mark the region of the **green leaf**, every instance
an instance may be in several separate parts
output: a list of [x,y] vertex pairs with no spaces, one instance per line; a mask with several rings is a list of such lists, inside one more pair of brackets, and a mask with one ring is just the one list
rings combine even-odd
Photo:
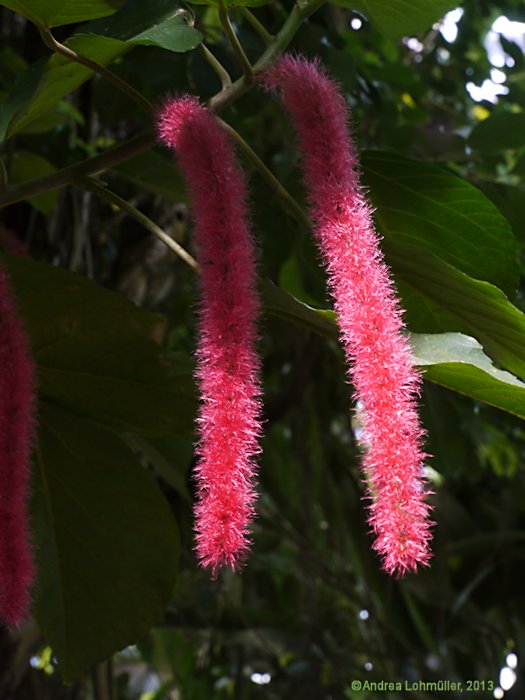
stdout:
[[458,6],[457,0],[332,0],[334,4],[356,10],[363,13],[383,34],[394,38],[418,33],[428,29],[448,11]]
[[8,260],[8,266],[15,288],[19,304],[31,337],[34,355],[38,366],[39,390],[45,397],[77,413],[119,431],[152,435],[192,430],[195,410],[195,393],[191,364],[176,358],[168,360],[160,355],[160,349],[153,339],[162,318],[141,309],[118,294],[111,292],[80,276],[62,269],[15,256]]
[[114,13],[123,6],[125,0],[0,0],[0,4],[24,16],[36,24],[48,27],[53,27],[85,21],[106,16]]
[[525,384],[508,372],[496,368],[489,357],[484,353],[481,345],[473,338],[460,333],[442,333],[440,334],[411,334],[410,339],[417,365],[425,369],[424,378],[430,381],[521,417],[525,419]]
[[482,192],[465,181],[438,167],[407,159],[392,153],[371,151],[364,154],[362,161],[366,183],[370,188],[374,204],[377,208],[376,217],[385,236],[394,240],[419,247],[423,250],[433,253],[470,276],[489,281],[510,294],[514,292],[518,281],[518,269],[516,245],[510,225],[497,208]]
[[525,146],[525,114],[521,113],[498,113],[483,121],[476,125],[472,131],[468,140],[470,147],[479,151],[489,153],[498,152],[507,149],[518,149]]
[[[225,0],[225,5],[228,7],[242,6],[249,7],[260,7],[270,3],[271,0]],[[189,0],[190,4],[205,5],[216,7],[220,6],[218,0]]]
[[[81,65],[72,62],[62,55],[53,55],[46,64],[39,63],[31,67],[15,86],[7,101],[8,113],[0,123],[4,130],[0,134],[1,138],[10,137],[22,130],[51,108],[91,77],[93,71]],[[70,48],[104,66],[125,52],[128,48],[125,43],[107,37],[87,35],[76,35],[64,43]]]
[[9,127],[16,115],[20,113],[26,104],[27,105],[35,94],[41,81],[47,64],[44,60],[40,60],[29,67],[20,77],[15,83],[13,89],[1,104],[0,117],[0,143],[2,143],[6,138]]
[[36,462],[34,505],[38,562],[38,583],[36,587],[36,617],[59,662],[62,677],[69,682],[119,649],[139,639],[161,618],[175,581],[179,551],[179,540],[174,518],[156,484],[117,437],[57,407],[44,403],[41,410]]
[[0,87],[2,91],[9,89],[13,83],[27,68],[28,64],[24,57],[17,52],[6,43],[0,50]]
[[199,31],[188,25],[186,21],[180,15],[171,18],[139,34],[128,42],[133,44],[157,46],[173,52],[186,52],[194,49],[203,41],[203,35]]
[[[506,217],[511,225],[517,240],[523,246],[525,239],[525,231],[523,225],[525,218],[525,191],[520,187],[496,182],[486,181],[482,184],[485,192],[494,202]],[[525,157],[521,157],[516,165],[525,167]],[[515,167],[513,174],[517,171]]]
[[275,285],[271,280],[265,279],[261,285],[263,296],[263,307],[265,312],[273,315],[300,326],[307,330],[330,337],[338,337],[338,332],[335,324],[336,316],[334,311],[313,308]]
[[[56,170],[56,168],[45,158],[37,154],[27,151],[19,151],[14,154],[12,161],[12,166],[10,172],[10,181],[14,184],[24,182],[30,179],[44,176]],[[51,211],[58,197],[58,190],[53,190],[33,197],[28,200],[37,210],[47,216]]]
[[187,10],[183,9],[171,0],[149,0],[145,3],[141,0],[128,0],[124,9],[113,17],[91,23],[85,28],[88,32],[115,38],[130,44],[134,43],[159,46],[171,51],[184,52],[192,49],[199,45],[203,38],[201,33],[189,25],[186,20]]
[[485,349],[498,364],[521,377],[525,377],[525,314],[513,305],[501,290],[487,282],[474,279],[428,252],[421,249],[385,239],[383,244],[393,269],[404,281],[423,296],[436,302],[458,321],[463,329],[482,343]]

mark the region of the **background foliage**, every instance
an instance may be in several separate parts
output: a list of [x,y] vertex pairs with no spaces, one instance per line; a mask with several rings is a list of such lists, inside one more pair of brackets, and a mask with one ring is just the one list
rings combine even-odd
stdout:
[[[33,526],[39,569],[32,623],[17,632],[0,631],[0,697],[5,698],[127,700],[236,698],[375,698],[378,693],[354,688],[351,681],[484,681],[496,687],[508,653],[524,659],[525,489],[525,309],[522,288],[525,150],[524,35],[487,34],[498,17],[525,21],[520,0],[464,0],[455,40],[445,39],[443,16],[457,4],[452,0],[337,0],[335,4],[227,1],[231,21],[249,60],[259,68],[286,46],[321,59],[345,89],[386,256],[401,294],[418,364],[426,371],[422,415],[427,428],[436,527],[432,568],[399,582],[384,575],[370,549],[348,387],[324,279],[304,216],[270,184],[245,148],[241,153],[250,178],[265,311],[260,330],[264,367],[266,429],[253,553],[241,576],[226,571],[215,581],[197,568],[192,550],[192,443],[196,400],[193,379],[195,273],[144,228],[158,226],[192,252],[184,187],[170,155],[155,145],[149,101],[156,108],[167,93],[192,92],[211,102],[301,204],[305,204],[292,131],[280,108],[244,79],[224,28],[224,7],[214,1],[189,5],[167,0],[2,0],[0,11],[0,131],[2,168],[1,221],[26,245],[31,258],[4,254],[31,337],[39,378],[39,428],[34,455]],[[495,101],[474,101],[465,87],[492,78],[504,81],[506,93]],[[202,48],[203,43],[238,82],[225,90]],[[486,47],[487,35],[503,59],[496,76]],[[504,696],[517,699],[525,694],[518,664],[516,684]],[[254,14],[273,38],[268,48],[253,19]],[[134,89],[120,92],[104,66]],[[436,697],[422,690],[409,693],[415,699]],[[407,696],[390,690],[380,696],[395,699]],[[455,698],[463,694],[445,691],[438,697]],[[470,696],[494,697],[481,689]]]

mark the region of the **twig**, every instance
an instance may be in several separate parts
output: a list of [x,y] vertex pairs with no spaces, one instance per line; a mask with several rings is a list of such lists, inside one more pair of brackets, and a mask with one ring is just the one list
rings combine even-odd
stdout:
[[221,81],[222,89],[229,88],[232,84],[232,80],[229,74],[222,64],[218,60],[211,51],[207,48],[205,44],[200,45],[206,59],[211,66],[219,77]]
[[225,30],[231,45],[244,71],[246,77],[250,78],[253,76],[254,70],[242,47],[236,34],[231,24],[224,0],[219,0],[218,10],[220,20]]
[[275,39],[275,36],[269,33],[264,26],[248,8],[244,6],[240,6],[239,9],[244,18],[245,18],[260,37],[266,45],[270,45]]
[[275,192],[281,201],[283,205],[296,220],[307,229],[311,229],[312,223],[308,216],[299,204],[284,187],[239,133],[228,124],[222,120],[220,120],[223,127],[237,144],[246,157],[256,168],[262,177]]
[[74,184],[97,195],[126,212],[141,224],[151,233],[157,237],[177,255],[189,266],[194,270],[198,270],[198,263],[178,242],[173,239],[162,229],[150,219],[127,201],[115,193],[110,190],[94,178],[86,177],[80,177],[76,179]]
[[[279,32],[275,35],[274,40],[266,49],[253,67],[255,76],[263,73],[278,56],[286,49],[304,20],[320,8],[327,0],[312,0],[300,7],[295,4]],[[253,77],[244,75],[229,87],[222,90],[208,101],[208,107],[215,112],[220,111],[234,102],[249,90],[253,83]]]

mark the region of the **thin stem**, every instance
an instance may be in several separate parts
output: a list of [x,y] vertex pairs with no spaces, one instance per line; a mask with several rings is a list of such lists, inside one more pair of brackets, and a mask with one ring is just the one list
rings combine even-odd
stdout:
[[86,177],[77,177],[75,182],[78,186],[95,194],[118,207],[122,210],[126,212],[160,240],[167,246],[189,266],[194,270],[198,270],[198,263],[178,242],[173,239],[162,229],[150,219],[135,207],[115,193],[110,190],[94,178]]
[[228,37],[231,45],[243,69],[246,76],[252,78],[254,70],[242,47],[236,34],[231,24],[224,0],[219,0],[218,11],[219,9],[219,17]]
[[199,44],[202,50],[206,59],[211,66],[219,77],[221,81],[222,89],[229,88],[232,84],[232,80],[229,74],[222,64],[218,60],[211,51],[207,48],[205,44]]
[[244,6],[240,6],[239,9],[244,18],[246,19],[255,31],[260,37],[266,45],[270,45],[275,39],[274,35],[268,32],[264,26],[257,18],[248,8]]
[[40,26],[39,29],[42,40],[51,51],[62,55],[70,60],[85,66],[109,81],[136,103],[139,107],[150,115],[152,111],[152,105],[134,88],[115,74],[99,64],[86,57],[82,56],[65,45],[58,42],[48,28]]
[[100,154],[52,173],[48,175],[10,187],[0,194],[0,208],[21,201],[38,194],[70,184],[80,176],[92,175],[103,172],[143,152],[151,149],[156,143],[155,134],[151,129],[131,139],[109,149]]
[[284,206],[293,217],[302,225],[307,229],[311,229],[312,225],[311,220],[299,204],[284,187],[256,153],[236,130],[224,121],[220,120],[221,124],[231,137],[237,144],[246,157],[255,167],[263,178],[274,191]]

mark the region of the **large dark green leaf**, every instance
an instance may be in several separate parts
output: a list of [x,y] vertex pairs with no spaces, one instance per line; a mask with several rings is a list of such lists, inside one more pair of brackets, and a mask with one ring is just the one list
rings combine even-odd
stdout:
[[112,14],[124,5],[124,0],[1,0],[0,4],[26,17],[36,24],[52,27],[80,22],[106,16]]
[[37,451],[34,505],[38,567],[36,614],[39,623],[58,660],[63,678],[70,681],[117,650],[141,637],[161,618],[175,581],[179,551],[179,541],[176,526],[167,504],[153,480],[119,439],[106,431],[57,407],[43,403],[41,410]]
[[430,29],[433,23],[440,19],[447,11],[457,6],[457,0],[332,0],[335,4],[362,12],[384,34],[391,37],[399,37],[418,33]]
[[191,365],[174,357],[169,363],[160,357],[160,349],[152,338],[162,318],[141,309],[117,294],[104,289],[83,277],[59,268],[21,258],[11,258],[9,266],[20,306],[28,327],[38,368],[39,389],[44,396],[77,413],[121,431],[159,435],[192,429],[195,402]]
[[471,276],[491,282],[509,294],[514,292],[518,278],[518,267],[515,240],[509,224],[496,207],[482,192],[465,181],[440,168],[391,153],[366,152],[362,160],[366,182],[370,187],[377,219],[385,236],[400,242],[420,247],[439,256],[443,260]]

